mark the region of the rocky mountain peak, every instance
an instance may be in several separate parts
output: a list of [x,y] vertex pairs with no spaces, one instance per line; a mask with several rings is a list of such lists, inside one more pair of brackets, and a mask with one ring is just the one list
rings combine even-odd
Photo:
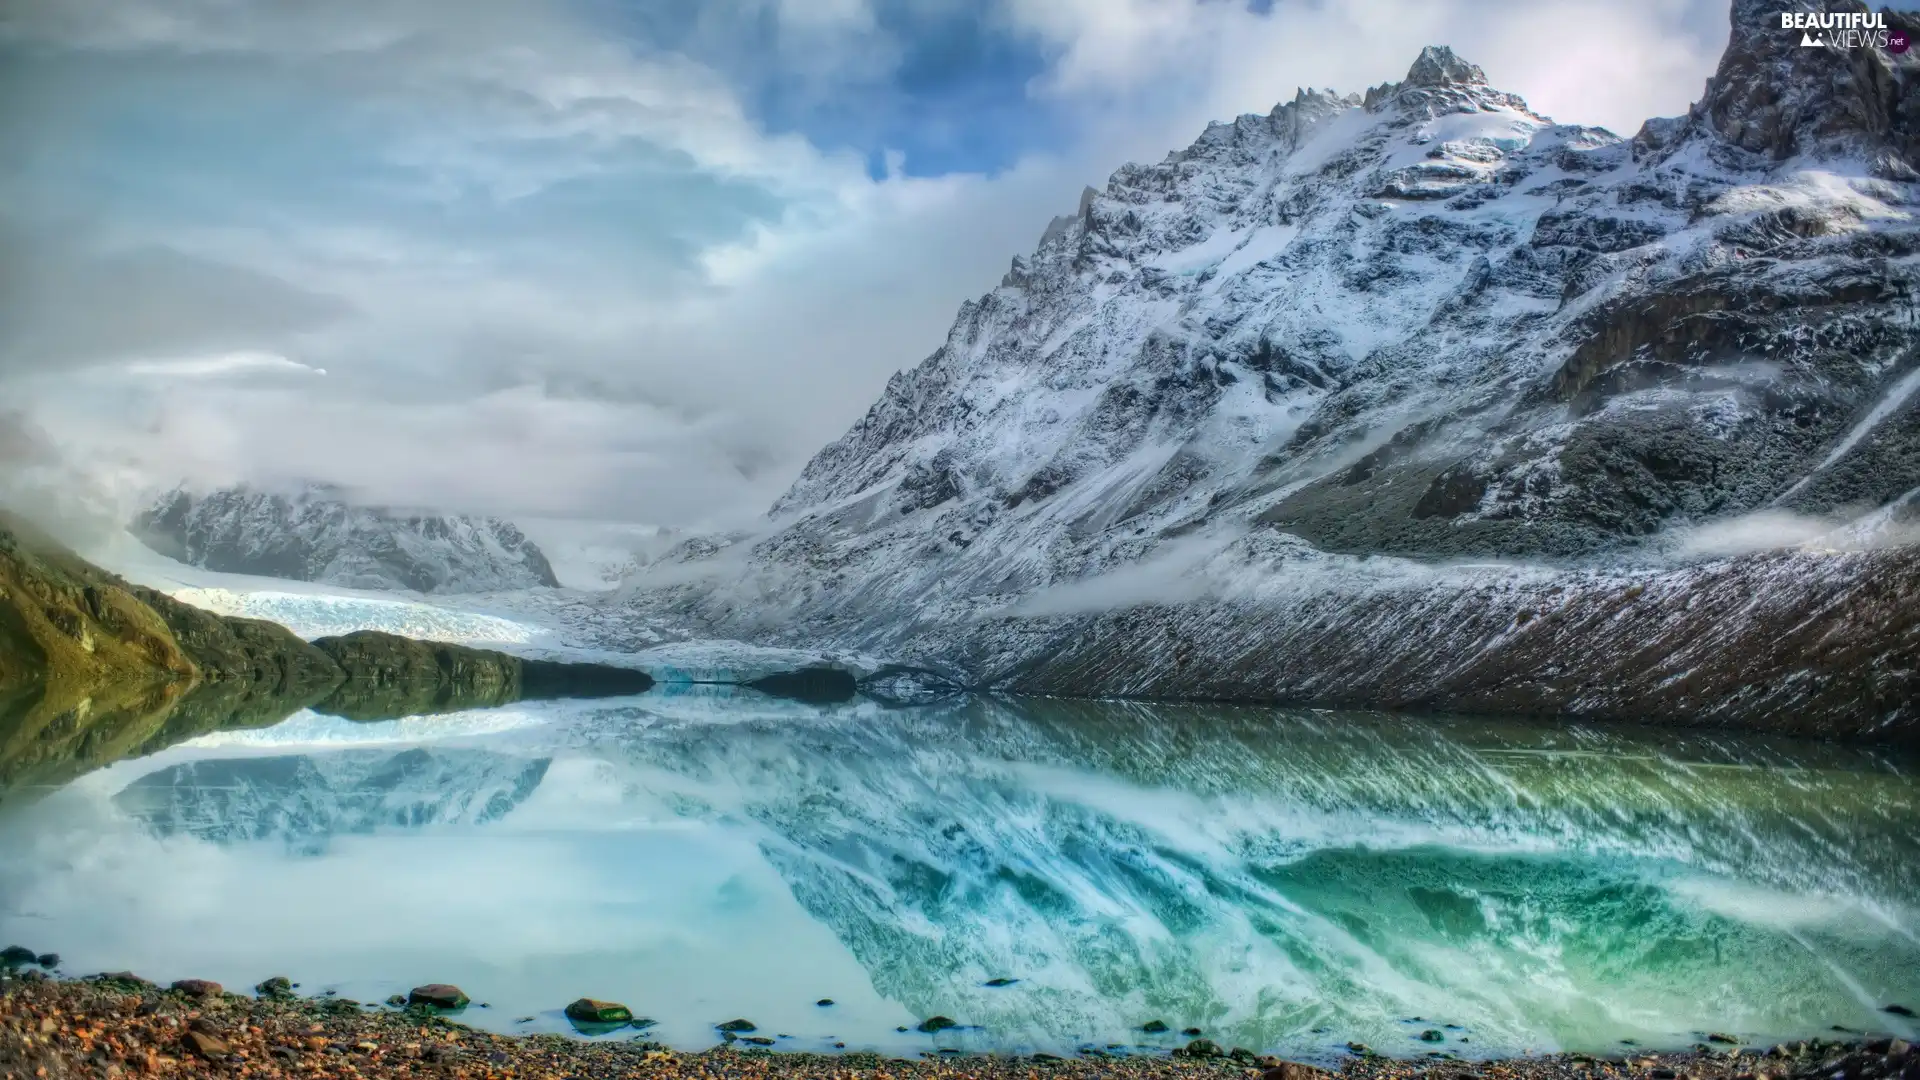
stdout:
[[1531,114],[1524,100],[1489,86],[1483,69],[1461,58],[1449,46],[1425,46],[1410,68],[1407,76],[1402,82],[1382,84],[1369,89],[1361,102],[1367,110],[1378,112],[1393,105],[1402,116],[1416,121],[1458,112],[1466,113],[1507,108]]
[[1448,46],[1431,45],[1424,48],[1412,65],[1402,85],[1408,87],[1434,87],[1454,85],[1485,85],[1487,81],[1483,69],[1461,58]]
[[1874,44],[1875,28],[1833,25],[1803,30],[1782,26],[1782,13],[1874,17],[1891,30],[1920,31],[1920,21],[1912,13],[1883,10],[1876,13],[1858,0],[1823,3],[1737,0],[1731,5],[1729,44],[1702,95],[1682,123],[1650,121],[1637,141],[1643,154],[1671,152],[1690,133],[1709,133],[1731,146],[1775,162],[1801,156],[1860,156],[1886,179],[1920,179],[1920,53],[1895,54]]

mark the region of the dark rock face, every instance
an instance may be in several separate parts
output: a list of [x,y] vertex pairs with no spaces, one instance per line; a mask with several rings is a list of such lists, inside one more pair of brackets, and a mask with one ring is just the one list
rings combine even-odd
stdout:
[[[1861,3],[1818,4],[1780,3],[1776,0],[1735,0],[1732,6],[1732,37],[1703,98],[1692,108],[1686,122],[1708,129],[1734,147],[1778,161],[1800,153],[1885,148],[1891,152],[1883,161],[1895,179],[1915,179],[1910,169],[1920,149],[1920,110],[1913,106],[1910,72],[1896,56],[1878,48],[1800,48],[1799,35],[1779,29],[1781,11],[1870,11]],[[1889,29],[1920,30],[1920,21],[1911,12],[1887,11]]]
[[311,487],[292,495],[233,488],[198,497],[179,489],[165,496],[135,518],[130,529],[154,551],[211,570],[375,589],[409,589],[422,592],[468,592],[558,585],[546,556],[511,523],[491,518],[408,514],[353,505],[331,488]]

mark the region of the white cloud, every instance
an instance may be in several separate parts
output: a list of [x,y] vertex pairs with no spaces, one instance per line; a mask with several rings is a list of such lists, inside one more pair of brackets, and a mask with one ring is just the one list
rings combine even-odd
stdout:
[[[1157,159],[1216,119],[1269,108],[1302,84],[1353,90],[1401,75],[1421,44],[1447,42],[1549,115],[1630,130],[1642,115],[1684,110],[1725,36],[1724,7],[1704,0],[1443,3],[1280,4],[1266,17],[1237,3],[1184,0],[997,0],[987,17],[1043,46],[1050,65],[1026,92],[1071,134],[993,174],[910,178],[895,147],[883,180],[868,176],[866,156],[764,128],[742,75],[586,20],[616,8],[515,0],[304,3],[268,0],[19,0],[0,22],[0,41],[28,39],[89,66],[40,100],[41,120],[13,109],[14,142],[53,148],[39,159],[87,161],[100,119],[87,103],[167,71],[210,82],[170,106],[176,115],[230,116],[237,87],[257,89],[269,140],[331,130],[298,110],[327,108],[340,133],[269,154],[246,142],[223,148],[183,172],[122,176],[107,190],[0,171],[0,196],[60,243],[0,255],[1,302],[36,297],[0,344],[0,373],[69,454],[126,477],[130,462],[157,482],[248,473],[303,474],[364,487],[374,498],[456,508],[701,525],[757,514],[812,452],[863,413],[888,375],[937,348],[960,300],[987,290],[1056,213],[1126,160]],[[723,40],[771,16],[779,38],[770,57],[800,94],[841,103],[881,92],[904,53],[866,0],[733,0],[701,6],[693,33]],[[106,278],[136,294],[101,311],[94,288],[60,285]],[[49,374],[82,362],[99,366],[89,376]]]
[[1301,86],[1330,87],[1346,93],[1399,78],[1424,44],[1446,44],[1487,70],[1491,83],[1524,96],[1535,109],[1564,122],[1600,124],[1630,133],[1647,117],[1684,112],[1726,40],[1726,5],[1716,0],[1550,0],[1372,0],[1357,5],[1278,1],[1267,15],[1233,3],[1193,3],[1188,0],[1003,0],[1010,23],[1056,49],[1059,59],[1035,89],[1048,95],[1121,101],[1130,109],[1142,108],[1141,95],[1175,98],[1178,118],[1196,133],[1206,120],[1266,110]]

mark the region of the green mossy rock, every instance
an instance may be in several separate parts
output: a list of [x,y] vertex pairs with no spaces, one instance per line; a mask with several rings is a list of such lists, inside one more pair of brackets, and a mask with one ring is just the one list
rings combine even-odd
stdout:
[[589,1024],[626,1024],[634,1019],[630,1009],[624,1005],[595,999],[581,998],[568,1005],[565,1010],[566,1017],[575,1022]]

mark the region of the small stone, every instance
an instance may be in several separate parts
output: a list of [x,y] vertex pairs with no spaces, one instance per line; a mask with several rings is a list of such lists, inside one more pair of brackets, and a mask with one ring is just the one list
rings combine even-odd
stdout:
[[918,1026],[918,1030],[923,1033],[932,1034],[959,1026],[956,1021],[944,1016],[937,1015],[923,1020]]
[[171,984],[171,989],[192,997],[202,998],[220,996],[223,992],[223,987],[219,983],[208,980],[196,979],[181,979]]
[[455,1010],[463,1008],[470,1003],[470,998],[457,987],[447,984],[428,984],[411,989],[407,999],[408,1005],[423,1005],[442,1009]]
[[1189,1027],[1182,1030],[1182,1035],[1190,1038],[1199,1036],[1203,1034],[1202,1029],[1195,1027]]
[[1419,1040],[1431,1043],[1444,1042],[1446,1037],[1444,1032],[1438,1029],[1428,1029],[1421,1032],[1417,1037]]
[[1725,1033],[1716,1032],[1707,1034],[1706,1039],[1709,1043],[1728,1045],[1737,1045],[1740,1041],[1737,1037]]
[[224,1041],[216,1037],[197,1030],[189,1030],[186,1034],[187,1045],[196,1053],[209,1061],[220,1061],[225,1059],[229,1052],[229,1047]]
[[33,950],[17,945],[10,945],[0,950],[0,966],[11,967],[22,967],[36,963],[37,955]]
[[1902,1004],[1890,1004],[1882,1008],[1883,1012],[1894,1015],[1911,1018],[1916,1016],[1914,1010]]
[[398,1008],[403,1008],[408,1004],[408,1000],[406,996],[397,993],[384,1000],[387,1005]]
[[846,1045],[844,1042],[835,1042],[833,1044],[834,1048],[839,1049],[844,1049]]
[[821,998],[816,1003],[816,1007],[832,1007],[835,1003],[831,998]]
[[983,985],[989,988],[1002,988],[1016,984],[1019,980],[1014,978],[1000,977],[996,977],[985,982]]
[[622,1004],[583,997],[566,1006],[565,1014],[568,1019],[584,1023],[628,1023],[633,1019],[633,1015],[628,1007]]
[[1347,1050],[1354,1055],[1363,1056],[1370,1056],[1375,1053],[1370,1047],[1363,1043],[1357,1042],[1350,1042],[1346,1044]]
[[260,997],[277,1001],[291,1000],[294,996],[293,984],[286,976],[272,976],[254,986],[255,991]]
[[59,966],[61,957],[56,953],[46,953],[38,956],[35,961],[38,966],[45,969],[51,969]]
[[1649,1074],[1654,1080],[1675,1080],[1678,1075],[1674,1069],[1666,1067],[1654,1067]]
[[1227,1056],[1231,1059],[1237,1061],[1250,1062],[1257,1060],[1257,1055],[1252,1051],[1246,1048],[1236,1046],[1229,1051]]
[[1207,1059],[1219,1057],[1222,1053],[1219,1046],[1206,1038],[1195,1039],[1184,1047],[1175,1051],[1176,1055],[1197,1059]]
[[1141,1030],[1146,1033],[1151,1034],[1159,1034],[1164,1033],[1170,1030],[1168,1024],[1161,1020],[1156,1019],[1148,1022],[1142,1025]]
[[757,1031],[757,1025],[743,1018],[738,1018],[715,1025],[716,1029],[724,1033],[737,1034]]
[[749,1035],[741,1038],[740,1041],[753,1045],[760,1046],[771,1046],[775,1045],[775,1039],[763,1036]]

